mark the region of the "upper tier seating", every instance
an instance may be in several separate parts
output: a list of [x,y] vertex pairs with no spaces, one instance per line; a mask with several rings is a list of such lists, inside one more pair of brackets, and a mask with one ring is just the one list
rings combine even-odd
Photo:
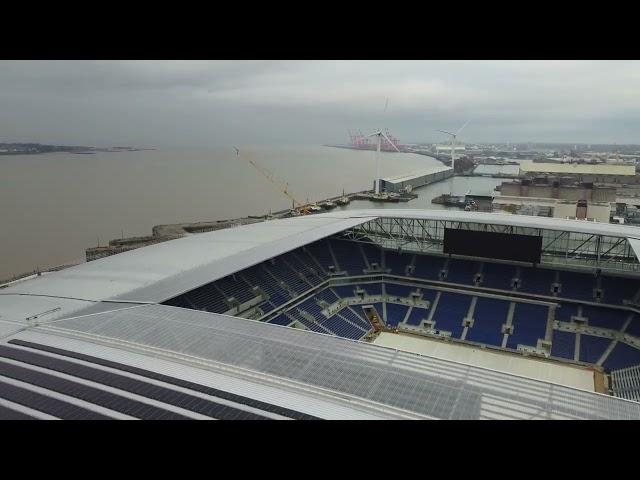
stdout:
[[445,259],[440,257],[421,255],[416,255],[415,266],[415,270],[412,276],[414,277],[432,280],[440,280],[440,272],[443,268]]
[[606,338],[582,334],[580,336],[580,360],[589,363],[596,363],[613,340]]
[[548,314],[548,308],[547,306],[517,302],[515,307],[513,319],[513,333],[508,336],[507,347],[516,349],[518,344],[529,345],[527,346],[537,347],[537,340],[545,338],[546,327]]
[[516,268],[511,265],[499,264],[495,263],[485,262],[483,267],[481,287],[491,288],[505,290],[509,291],[512,290],[512,280],[515,276],[516,272]]
[[551,355],[557,357],[573,360],[574,358],[576,334],[572,332],[568,332],[557,330],[553,330]]
[[604,292],[602,302],[610,304],[622,304],[624,300],[632,300],[638,290],[638,282],[627,278],[610,276],[604,275],[601,279],[601,288]]
[[331,244],[333,251],[342,270],[346,270],[349,275],[364,275],[363,269],[367,268],[357,243],[343,240],[331,240]]
[[391,274],[405,276],[406,267],[410,264],[411,260],[411,255],[403,254],[399,254],[393,251],[387,250],[385,253],[385,264],[387,269],[391,269]]
[[437,305],[433,318],[435,322],[435,328],[452,332],[452,337],[460,338],[463,328],[462,322],[468,311],[472,297],[466,295],[447,292],[443,292]]
[[551,285],[554,281],[555,277],[555,271],[542,268],[521,267],[521,274],[519,291],[538,294],[542,295],[551,296]]
[[466,261],[455,259],[451,259],[448,264],[447,276],[444,281],[453,283],[470,285],[474,285],[474,280],[475,276],[480,270],[478,262],[470,261]]
[[473,327],[469,329],[466,336],[466,340],[479,342],[497,346],[501,346],[504,335],[501,330],[502,326],[506,321],[510,302],[491,298],[483,298],[479,297],[475,306]]
[[561,291],[558,296],[579,299],[587,301],[594,301],[594,296],[593,292],[595,285],[595,276],[591,274],[572,272],[564,271],[559,274],[559,281],[561,285]]
[[631,312],[617,309],[591,306],[585,305],[582,309],[582,316],[587,317],[589,326],[605,328],[616,330],[621,330],[626,320]]
[[379,248],[367,243],[362,243],[361,246],[368,260],[370,265],[376,263],[381,268],[381,251]]
[[420,325],[422,320],[427,320],[430,312],[426,309],[415,307],[413,307],[409,317],[407,320],[407,324],[416,326]]
[[640,349],[637,349],[619,340],[603,364],[604,368],[609,371],[636,365],[640,364]]
[[387,325],[395,327],[399,323],[403,321],[407,312],[409,307],[405,305],[395,304],[387,302],[386,306],[387,318]]

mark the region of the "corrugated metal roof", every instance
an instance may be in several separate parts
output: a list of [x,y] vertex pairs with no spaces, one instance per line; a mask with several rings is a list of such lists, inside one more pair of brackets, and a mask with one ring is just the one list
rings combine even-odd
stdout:
[[380,217],[472,222],[500,225],[508,225],[640,239],[640,227],[521,215],[443,210],[407,209],[377,209],[336,211],[324,214],[269,221],[222,230],[192,235],[187,237],[133,250],[37,277],[0,290],[0,320],[24,321],[26,317],[47,312],[43,321],[53,320],[90,307],[94,302],[108,300],[124,303],[158,303],[291,250]]
[[407,174],[403,174],[390,177],[383,178],[384,181],[393,183],[397,183],[410,180],[414,178],[433,174],[452,170],[451,167],[442,166],[442,167],[435,166],[430,168],[422,170]]
[[150,302],[159,302],[267,259],[357,225],[365,220],[354,218],[316,215],[289,219],[269,221],[194,235],[129,251],[76,266],[17,284],[0,290],[0,306],[9,300],[5,297],[10,294],[42,295],[88,301],[115,299],[119,301]]
[[525,160],[520,163],[520,170],[525,173],[535,172],[546,173],[564,173],[583,174],[606,175],[620,175],[635,176],[636,172],[634,165],[598,164],[557,163],[550,163],[534,162],[530,160]]
[[316,399],[384,412],[390,415],[445,419],[640,419],[640,404],[612,397],[453,362],[409,353],[365,343],[248,320],[160,305],[148,305],[130,309],[59,321],[54,324],[37,328],[36,332],[66,335],[171,360],[176,366],[176,372],[190,364],[260,378],[268,384],[295,391],[312,403]]

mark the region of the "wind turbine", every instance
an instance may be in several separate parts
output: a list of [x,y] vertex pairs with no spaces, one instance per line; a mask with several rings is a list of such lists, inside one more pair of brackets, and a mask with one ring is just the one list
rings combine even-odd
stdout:
[[455,158],[455,144],[457,136],[467,125],[469,123],[469,119],[463,126],[454,133],[448,132],[449,131],[437,130],[437,131],[448,135],[451,136],[451,164],[453,170],[454,168],[454,174],[455,172],[454,166]]
[[[400,150],[396,146],[387,136],[380,128],[378,131],[371,134],[366,137],[370,137],[377,136],[376,161],[376,172],[375,187],[374,192],[376,196],[380,194],[380,160],[381,140],[383,136],[395,150],[400,153]],[[388,104],[388,97],[386,100],[384,112],[386,111]]]

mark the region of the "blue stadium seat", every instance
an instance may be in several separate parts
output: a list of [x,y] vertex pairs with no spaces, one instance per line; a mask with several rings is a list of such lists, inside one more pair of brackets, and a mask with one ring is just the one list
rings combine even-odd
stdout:
[[573,298],[588,301],[594,301],[593,290],[595,286],[595,276],[590,274],[564,271],[560,271],[559,281],[561,284],[561,290],[558,296],[565,298]]
[[325,271],[329,272],[329,266],[334,266],[336,270],[338,270],[338,266],[334,264],[330,251],[329,252],[328,240],[324,239],[310,244],[305,247],[308,253],[313,256],[324,269]]
[[588,318],[588,325],[596,327],[606,328],[616,330],[620,330],[631,312],[622,310],[618,310],[613,308],[597,307],[585,305],[582,310],[582,316]]
[[361,243],[362,248],[370,264],[377,263],[381,268],[381,252],[379,248],[371,244],[367,243]]
[[592,363],[596,363],[602,355],[611,342],[611,339],[594,336],[591,335],[581,334],[580,343],[580,354],[579,359],[584,362]]
[[572,316],[577,315],[578,309],[578,305],[573,303],[561,302],[559,307],[555,309],[555,319],[561,321],[566,322],[570,322]]
[[387,325],[395,327],[399,323],[403,321],[409,307],[405,305],[395,304],[387,302],[386,308],[387,314]]
[[640,316],[636,315],[635,313],[631,321],[627,327],[625,331],[625,333],[635,336],[639,338],[640,338]]
[[485,261],[483,269],[483,279],[481,285],[482,287],[498,289],[510,291],[512,287],[511,283],[516,273],[516,267],[509,265],[486,262]]
[[553,330],[551,355],[557,357],[574,360],[575,342],[576,333],[557,330]]
[[502,346],[503,334],[501,330],[502,325],[506,322],[510,301],[479,297],[473,315],[474,321],[473,327],[467,331],[466,340],[498,346]]
[[333,304],[339,300],[339,297],[338,297],[332,292],[330,288],[326,288],[323,290],[315,294],[315,297],[320,300],[323,300],[329,304]]
[[279,315],[270,320],[268,323],[276,324],[286,326],[292,322],[290,318],[283,314],[279,314]]
[[427,301],[429,301],[432,306],[438,291],[437,290],[422,288],[424,289],[421,289],[422,296],[422,300]]
[[640,287],[640,285],[637,280],[627,278],[610,276],[602,276],[601,283],[601,287],[604,291],[602,300],[604,303],[615,304],[622,304],[624,300],[632,300]]
[[508,336],[507,347],[516,349],[518,344],[522,344],[535,347],[538,339],[544,339],[545,335],[548,312],[548,306],[524,303],[516,303],[513,320],[513,334]]
[[362,284],[361,283],[360,287],[367,292],[368,295],[381,295],[382,291],[381,282],[376,283]]
[[255,297],[251,291],[251,287],[241,279],[239,275],[235,275],[235,279],[230,275],[221,279],[220,279],[215,282],[218,288],[224,292],[228,298],[234,297],[241,303],[245,302]]
[[363,337],[366,332],[364,332],[360,329],[355,327],[341,318],[339,315],[335,315],[327,319],[322,324],[336,335],[342,337],[357,340]]
[[283,258],[286,262],[288,262],[295,271],[303,275],[306,280],[315,286],[318,285],[324,281],[325,277],[317,268],[314,269],[299,260],[297,255],[293,255],[290,251],[290,253],[284,255]]
[[262,263],[241,272],[242,276],[253,286],[258,286],[264,290],[270,297],[270,300],[274,305],[279,306],[291,300],[291,296],[281,287],[275,279],[266,273],[262,267]]
[[351,297],[355,296],[354,292],[355,288],[355,285],[342,285],[340,286],[335,286],[331,287],[336,293],[338,295],[342,298]]
[[551,285],[554,281],[555,277],[555,271],[545,269],[541,268],[521,267],[521,279],[519,291],[549,296],[552,295],[551,290]]
[[[353,311],[348,308],[344,308],[338,312],[339,314],[352,322],[366,330],[368,330],[371,328],[371,324],[364,317],[364,315],[359,315],[360,310],[361,312],[361,307],[357,306],[353,306]],[[382,318],[382,308],[378,309],[377,310]],[[354,313],[354,311],[357,312],[359,313]]]
[[411,260],[411,255],[402,253],[403,254],[397,254],[399,253],[389,250],[385,250],[385,264],[386,268],[391,269],[391,273],[395,275],[400,275],[404,276],[405,272],[406,266],[410,264]]
[[[193,308],[200,310],[204,310],[210,312],[223,313],[230,309],[224,300],[225,296],[218,291],[211,283],[198,288],[184,294],[184,301]],[[170,304],[172,303],[164,302]]]
[[296,272],[292,269],[280,259],[276,259],[275,263],[267,262],[263,263],[263,268],[267,269],[270,273],[278,279],[284,281],[298,296],[312,288],[312,286],[299,277]]
[[444,263],[445,259],[441,257],[417,254],[415,262],[415,271],[413,276],[420,278],[432,280],[440,280],[439,275]]
[[349,275],[364,275],[363,271],[366,267],[365,263],[357,243],[345,240],[330,239],[331,246],[341,269],[346,270]]
[[433,317],[436,329],[452,332],[452,337],[459,338],[463,330],[462,322],[468,311],[472,297],[466,295],[447,292],[443,292],[440,299]]
[[395,297],[408,297],[412,291],[416,288],[404,285],[400,285],[386,282],[385,285],[385,290],[387,295]]
[[640,350],[633,347],[619,340],[616,345],[608,356],[602,366],[608,371],[633,366],[640,364]]
[[452,283],[472,285],[474,284],[474,280],[475,274],[477,274],[479,270],[479,265],[477,261],[473,261],[456,259],[450,259],[448,267],[447,275],[444,281]]
[[429,311],[426,309],[415,307],[414,306],[407,321],[407,324],[416,326],[420,325],[422,320],[428,319]]
[[319,321],[326,317],[324,317],[321,312],[323,308],[319,306],[315,297],[310,297],[302,303],[296,307],[299,308],[314,316],[314,318]]

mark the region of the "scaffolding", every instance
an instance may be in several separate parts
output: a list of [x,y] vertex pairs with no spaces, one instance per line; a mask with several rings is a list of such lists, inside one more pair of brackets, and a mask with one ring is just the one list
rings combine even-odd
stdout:
[[443,251],[444,229],[460,229],[524,235],[542,237],[541,265],[553,267],[574,267],[579,270],[597,270],[640,275],[640,265],[632,247],[626,237],[614,236],[511,225],[500,225],[467,221],[382,217],[368,221],[341,234],[350,240],[374,244],[390,250],[444,255]]

